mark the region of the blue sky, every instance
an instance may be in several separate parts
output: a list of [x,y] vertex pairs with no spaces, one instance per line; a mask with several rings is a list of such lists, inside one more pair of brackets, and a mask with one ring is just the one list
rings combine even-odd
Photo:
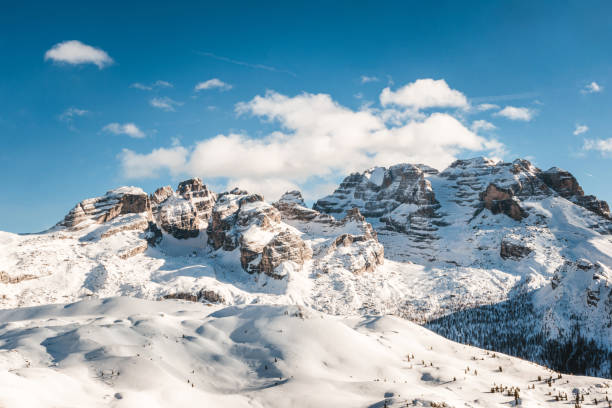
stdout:
[[310,201],[330,190],[347,172],[402,161],[416,161],[443,167],[455,157],[492,156],[508,160],[528,158],[541,168],[559,166],[572,172],[587,191],[611,202],[612,136],[608,123],[612,114],[612,23],[610,2],[453,2],[308,2],[230,2],[203,4],[156,2],[127,2],[39,4],[4,4],[0,16],[0,47],[3,57],[0,67],[0,170],[3,182],[0,198],[0,230],[19,232],[38,231],[53,225],[77,202],[124,184],[142,186],[147,192],[197,174],[219,191],[236,184],[263,192],[270,199],[286,188],[300,187]]

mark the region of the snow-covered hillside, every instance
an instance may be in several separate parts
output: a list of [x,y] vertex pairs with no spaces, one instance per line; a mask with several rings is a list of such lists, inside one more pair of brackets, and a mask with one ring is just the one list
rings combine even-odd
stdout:
[[404,319],[388,316],[331,316],[300,306],[247,305],[226,307],[172,300],[158,302],[126,298],[111,298],[103,300],[86,300],[64,306],[56,305],[0,311],[0,407],[163,407],[180,406],[249,407],[478,407],[513,406],[517,400],[525,407],[551,407],[571,403],[578,395],[585,407],[612,396],[611,381],[587,377],[563,376],[530,362],[452,342]]
[[198,179],[184,180],[176,190],[167,185],[148,195],[136,187],[123,187],[77,204],[56,227],[42,233],[21,235],[0,232],[0,306],[5,309],[123,295],[146,299],[176,298],[230,305],[250,304],[299,305],[333,315],[395,315],[420,323],[452,339],[504,351],[567,371],[612,377],[612,222],[607,204],[584,193],[574,177],[559,168],[542,171],[523,159],[504,164],[480,158],[457,161],[441,173],[427,166],[404,164],[349,175],[332,195],[317,201],[312,209],[307,208],[299,192],[288,192],[278,202],[268,203],[261,196],[238,189],[219,193],[212,192]]

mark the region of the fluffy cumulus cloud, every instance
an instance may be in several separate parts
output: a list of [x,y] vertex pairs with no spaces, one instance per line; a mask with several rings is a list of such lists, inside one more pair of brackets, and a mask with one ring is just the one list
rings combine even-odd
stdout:
[[119,135],[124,134],[130,137],[135,138],[145,138],[145,133],[138,128],[134,123],[127,123],[123,124],[115,123],[111,123],[103,127],[103,131]]
[[603,91],[603,87],[596,82],[593,81],[580,91],[585,94],[592,93],[598,93]]
[[183,172],[185,168],[186,162],[189,152],[183,146],[175,146],[170,148],[162,148],[156,149],[147,154],[138,154],[128,149],[124,149],[119,155],[125,177],[135,179],[153,178],[158,176],[159,170],[169,170],[172,175],[175,176]]
[[157,97],[150,100],[150,105],[156,108],[161,109],[167,111],[175,111],[177,107],[183,105],[183,103],[172,99],[168,97]]
[[86,64],[94,64],[100,69],[112,64],[113,60],[104,50],[87,45],[75,40],[71,40],[56,44],[45,53],[44,60],[51,60],[55,62],[73,65]]
[[277,129],[260,138],[238,133],[222,134],[200,141],[189,147],[175,146],[142,154],[125,149],[120,157],[125,176],[133,178],[154,177],[163,169],[173,174],[198,175],[208,180],[221,179],[229,180],[226,187],[239,186],[261,192],[269,199],[275,199],[283,192],[316,179],[316,185],[311,187],[312,191],[319,190],[316,186],[329,185],[334,177],[378,165],[387,166],[402,162],[425,163],[442,169],[452,162],[458,154],[464,151],[474,151],[498,154],[503,153],[503,146],[495,140],[480,136],[448,113],[436,112],[415,117],[408,115],[399,123],[389,124],[385,117],[385,111],[367,108],[355,110],[342,106],[326,94],[313,94],[305,93],[291,97],[270,91],[247,102],[237,104],[236,109],[239,115],[255,116],[268,123],[277,123]]
[[589,127],[585,125],[581,125],[577,124],[573,134],[577,136],[578,135],[585,133],[589,130]]
[[502,110],[494,114],[496,115],[504,117],[511,120],[522,121],[529,121],[533,119],[535,112],[531,109],[524,107],[505,106]]
[[232,87],[232,85],[226,83],[217,78],[213,78],[206,81],[196,84],[194,91],[200,91],[214,89],[218,89],[222,91],[230,90]]
[[608,157],[612,157],[612,138],[607,139],[585,139],[583,149],[589,151],[589,150],[598,151],[604,156]]
[[468,108],[469,106],[467,99],[461,92],[450,88],[445,80],[423,79],[419,79],[414,82],[406,85],[393,92],[389,87],[384,88],[380,96],[380,101],[383,106],[394,105],[416,109],[439,108],[449,107],[454,108]]

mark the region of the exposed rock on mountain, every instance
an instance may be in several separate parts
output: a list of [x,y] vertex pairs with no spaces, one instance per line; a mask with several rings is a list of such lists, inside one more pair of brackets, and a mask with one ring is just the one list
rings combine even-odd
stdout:
[[300,191],[291,191],[284,194],[278,201],[272,204],[281,212],[282,221],[289,221],[291,220],[308,222],[325,223],[329,224],[335,221],[333,217],[327,214],[306,207]]
[[283,278],[287,273],[285,269],[287,261],[293,264],[301,269],[305,261],[309,260],[312,256],[312,249],[295,233],[287,230],[278,234],[263,248],[259,271],[269,276],[279,279]]
[[545,183],[563,197],[599,215],[610,218],[610,210],[608,205],[605,201],[599,200],[594,196],[590,195],[585,195],[583,190],[574,176],[570,172],[554,167],[540,174]]
[[529,255],[533,250],[532,248],[526,246],[520,241],[520,237],[513,237],[507,236],[503,238],[500,247],[500,256],[504,259],[510,259],[519,260]]
[[483,202],[483,206],[494,214],[504,214],[517,221],[520,221],[527,216],[518,203],[513,197],[511,190],[501,189],[493,184],[490,184],[485,191],[481,193],[480,197]]
[[427,166],[421,165],[402,164],[389,167],[388,169],[380,167],[373,168],[362,173],[353,173],[344,180],[333,194],[317,201],[313,208],[322,212],[331,213],[343,213],[356,206],[365,217],[380,217],[392,211],[402,204],[413,204],[419,206],[433,205],[438,204],[430,184],[425,178],[425,174],[436,174],[437,171]]
[[179,239],[185,239],[197,237],[201,231],[206,230],[216,198],[215,194],[209,191],[199,178],[194,178],[179,183],[177,190],[173,192],[170,186],[163,187],[155,191],[151,196],[151,201],[153,209],[153,215],[160,227],[167,233]]
[[76,228],[83,227],[82,223],[86,221],[100,224],[106,222],[110,221],[120,215],[150,212],[150,204],[148,196],[141,189],[134,187],[122,187],[117,189],[109,191],[102,197],[93,198],[82,201],[73,208],[58,225],[71,228]]
[[353,173],[344,180],[333,194],[317,201],[313,208],[322,212],[333,214],[342,214],[353,208],[357,208],[367,218],[378,218],[385,223],[388,229],[403,232],[414,236],[416,241],[430,241],[436,239],[435,233],[441,217],[436,211],[440,207],[431,186],[425,176],[438,174],[436,169],[423,165],[400,164],[386,168],[378,167],[368,170],[363,173]]
[[262,196],[235,189],[228,193],[220,194],[212,212],[212,221],[209,227],[209,243],[215,250],[222,249],[226,251],[232,251],[238,247],[240,254],[240,262],[243,269],[249,273],[264,273],[272,277],[279,279],[286,275],[285,269],[289,265],[300,269],[306,260],[312,256],[312,251],[301,239],[298,232],[288,225],[281,222],[281,213],[273,206],[264,202]]

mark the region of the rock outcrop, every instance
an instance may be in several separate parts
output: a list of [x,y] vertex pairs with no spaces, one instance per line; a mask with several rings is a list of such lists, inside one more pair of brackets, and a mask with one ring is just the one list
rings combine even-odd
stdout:
[[333,194],[317,201],[313,208],[319,211],[331,214],[341,214],[355,207],[366,217],[380,217],[392,211],[402,204],[414,204],[420,206],[437,204],[431,185],[425,178],[425,174],[437,174],[436,170],[424,165],[399,164],[388,168],[379,167],[373,168],[362,173],[354,173],[347,177],[334,192]]
[[311,222],[327,224],[333,223],[336,220],[331,216],[313,209],[307,208],[300,192],[298,191],[291,191],[284,194],[277,202],[272,205],[280,211],[282,220],[288,222],[292,221],[303,222]]
[[329,273],[335,270],[347,270],[355,274],[375,271],[377,267],[384,263],[384,248],[378,241],[376,232],[360,213],[358,208],[353,208],[347,212],[346,216],[341,221],[334,221],[328,234],[336,233],[332,237],[317,247],[315,253],[315,261],[321,271]]
[[239,248],[241,266],[248,273],[263,273],[279,279],[286,275],[283,271],[285,263],[291,263],[299,269],[312,255],[312,251],[300,237],[299,232],[288,225],[281,222],[281,215],[278,209],[263,201],[262,195],[250,194],[240,189],[235,189],[229,192],[220,194],[212,212],[211,222],[208,229],[208,236],[209,244],[216,250],[222,249],[229,252]]
[[122,187],[117,189],[109,191],[103,196],[84,200],[77,204],[65,217],[66,218],[57,225],[70,228],[81,228],[93,223],[101,224],[112,220],[120,215],[144,213],[150,213],[151,209],[149,198],[141,189],[134,187]]
[[511,237],[505,236],[502,240],[500,247],[500,254],[501,258],[505,259],[509,259],[518,260],[522,259],[529,255],[534,250],[520,241],[520,237]]
[[598,200],[594,195],[586,195],[576,179],[570,172],[554,167],[541,173],[542,180],[552,189],[565,198],[601,216],[611,219],[610,209],[606,201]]
[[313,207],[316,210],[331,214],[343,214],[353,208],[357,208],[365,217],[378,218],[390,229],[412,235],[416,241],[430,241],[436,239],[435,232],[440,224],[444,223],[437,211],[440,207],[430,183],[425,177],[438,174],[436,169],[423,165],[400,164],[387,168],[379,167],[373,168],[362,173],[354,173],[347,177],[332,194],[317,201]]
[[206,230],[217,196],[206,187],[199,178],[193,178],[180,183],[175,193],[169,185],[158,189],[150,197],[153,215],[157,223],[162,230],[178,239],[185,239],[197,237],[201,231]]
[[504,214],[517,221],[520,221],[527,216],[526,212],[521,208],[518,201],[513,196],[512,190],[500,188],[493,184],[490,184],[485,191],[480,194],[480,198],[483,204],[483,207],[489,210],[494,214]]
[[312,257],[313,251],[296,233],[286,230],[276,235],[263,249],[259,266],[259,272],[260,272],[277,279],[282,279],[287,273],[284,267],[286,262],[290,262],[300,267],[308,260]]

